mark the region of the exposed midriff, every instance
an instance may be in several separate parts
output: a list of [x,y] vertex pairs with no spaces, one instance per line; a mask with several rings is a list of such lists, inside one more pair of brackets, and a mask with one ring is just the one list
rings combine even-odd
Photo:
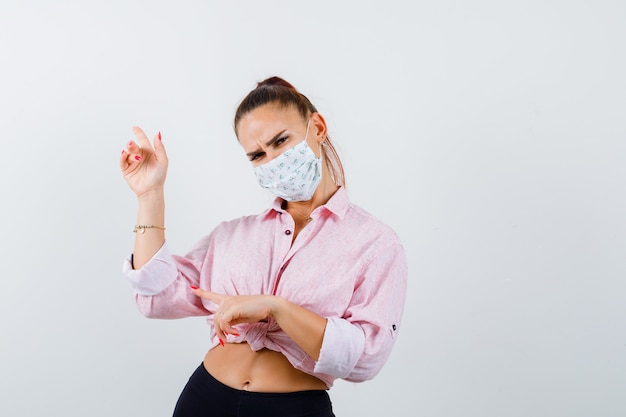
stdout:
[[205,369],[216,379],[231,388],[257,392],[267,392],[280,393],[313,390],[322,390],[327,389],[326,384],[317,378],[294,368],[284,355],[278,352],[266,349],[262,349],[254,352],[247,343],[226,343],[225,346],[217,346],[207,352],[203,361]]

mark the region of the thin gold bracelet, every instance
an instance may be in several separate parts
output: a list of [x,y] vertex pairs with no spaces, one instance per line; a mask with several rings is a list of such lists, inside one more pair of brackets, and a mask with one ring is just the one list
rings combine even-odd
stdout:
[[151,228],[155,228],[163,230],[167,230],[166,229],[165,227],[149,224],[145,225],[135,225],[133,232],[136,233],[137,233],[138,230],[141,234],[145,233],[145,229]]

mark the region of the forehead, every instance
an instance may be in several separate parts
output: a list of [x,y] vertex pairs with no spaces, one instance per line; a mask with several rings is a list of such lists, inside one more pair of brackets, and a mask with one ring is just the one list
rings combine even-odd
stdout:
[[298,126],[302,123],[303,119],[300,114],[294,106],[288,106],[286,107],[275,104],[269,104],[258,107],[246,114],[239,122],[237,129],[238,137],[241,143],[260,140],[262,141],[272,137],[275,134],[286,129],[292,129]]

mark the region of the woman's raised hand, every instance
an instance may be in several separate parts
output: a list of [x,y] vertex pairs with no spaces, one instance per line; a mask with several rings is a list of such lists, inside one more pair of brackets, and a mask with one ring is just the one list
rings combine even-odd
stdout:
[[162,191],[166,177],[168,164],[167,156],[159,132],[154,139],[154,145],[151,144],[148,138],[141,128],[137,127],[133,127],[133,132],[137,138],[138,144],[132,140],[127,144],[127,148],[123,150],[120,159],[120,167],[124,178],[137,197],[141,197],[155,191]]

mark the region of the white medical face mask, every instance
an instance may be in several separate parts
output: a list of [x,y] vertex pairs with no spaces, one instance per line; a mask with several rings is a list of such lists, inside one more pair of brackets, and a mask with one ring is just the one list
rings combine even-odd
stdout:
[[307,143],[308,130],[310,123],[310,118],[304,140],[272,160],[255,168],[254,171],[260,185],[270,191],[275,195],[287,201],[306,201],[311,199],[321,180],[321,153],[318,159]]

